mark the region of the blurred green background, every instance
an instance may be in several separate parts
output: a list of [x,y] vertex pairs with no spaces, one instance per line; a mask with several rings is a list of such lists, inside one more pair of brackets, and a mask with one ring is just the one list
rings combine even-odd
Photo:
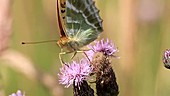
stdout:
[[[165,49],[170,48],[170,0],[96,0],[96,7],[100,10],[100,14],[103,20],[104,31],[100,37],[101,38],[108,38],[112,40],[118,48],[119,50],[118,56],[120,56],[120,59],[113,59],[113,67],[116,74],[117,80],[119,87],[120,92],[119,96],[169,96],[170,92],[170,70],[163,67],[162,58],[163,53]],[[21,41],[31,41],[54,40],[58,40],[59,38],[56,16],[55,9],[55,0],[11,0],[11,7],[13,21],[11,30],[12,32],[10,39],[9,49],[13,57],[9,57],[12,62],[5,62],[8,60],[0,59],[0,91],[6,96],[19,89],[26,92],[26,96],[72,96],[72,89],[71,87],[67,89],[63,86],[58,84],[58,79],[57,75],[61,66],[58,56],[60,49],[56,43],[49,43],[33,45],[21,45]],[[17,67],[10,64],[14,62],[20,65],[21,69]],[[26,70],[33,67],[34,71]],[[30,63],[32,67],[29,67]],[[29,65],[24,69],[26,65]]]

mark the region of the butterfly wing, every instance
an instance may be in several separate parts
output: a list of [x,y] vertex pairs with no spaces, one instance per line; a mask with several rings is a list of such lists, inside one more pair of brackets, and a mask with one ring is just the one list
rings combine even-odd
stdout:
[[67,34],[69,38],[76,40],[79,44],[81,46],[82,46],[86,45],[95,40],[98,36],[103,30],[102,25],[102,20],[99,15],[99,10],[95,7],[94,2],[93,0],[66,0],[66,23],[66,34]]
[[60,37],[65,37],[68,35],[64,32],[66,32],[65,25],[65,23],[66,19],[65,21],[66,13],[66,0],[57,0],[56,4],[57,2],[56,11],[57,16],[56,14],[57,18],[59,27],[60,32],[59,30],[60,34]]

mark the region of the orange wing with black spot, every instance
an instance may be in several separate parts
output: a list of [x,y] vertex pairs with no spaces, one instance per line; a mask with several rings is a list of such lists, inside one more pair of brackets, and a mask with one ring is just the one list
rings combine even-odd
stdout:
[[60,37],[65,37],[68,35],[64,32],[66,32],[65,25],[66,11],[66,0],[57,0],[56,4],[57,2],[56,11],[57,16],[56,14],[57,17],[59,29]]

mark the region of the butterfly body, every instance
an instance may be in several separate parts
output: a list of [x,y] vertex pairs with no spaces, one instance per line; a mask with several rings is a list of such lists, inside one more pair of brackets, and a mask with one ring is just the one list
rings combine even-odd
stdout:
[[67,50],[71,52],[78,50],[80,49],[78,48],[82,48],[81,47],[79,43],[79,41],[69,38],[67,38],[63,37],[65,38],[60,38],[60,40],[58,40],[57,44],[62,48]]
[[60,31],[60,38],[57,43],[62,49],[66,49],[72,52],[74,51],[78,51],[84,46],[90,43],[96,39],[98,38],[99,34],[103,31],[102,24],[102,20],[99,15],[99,10],[96,8],[93,0],[57,0],[57,16],[58,24]]

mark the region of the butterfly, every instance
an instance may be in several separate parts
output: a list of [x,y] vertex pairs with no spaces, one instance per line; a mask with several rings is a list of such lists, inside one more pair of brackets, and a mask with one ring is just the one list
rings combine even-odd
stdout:
[[[77,52],[82,52],[81,48],[87,45],[93,41],[98,38],[99,34],[103,31],[102,22],[103,21],[99,15],[99,10],[96,8],[95,3],[93,0],[57,0],[57,4],[56,9],[58,23],[60,38],[57,42],[57,43],[61,48],[61,52],[59,55],[60,60],[61,60],[61,56],[60,55],[74,52],[73,58]],[[69,52],[64,52],[63,49],[65,49]]]

